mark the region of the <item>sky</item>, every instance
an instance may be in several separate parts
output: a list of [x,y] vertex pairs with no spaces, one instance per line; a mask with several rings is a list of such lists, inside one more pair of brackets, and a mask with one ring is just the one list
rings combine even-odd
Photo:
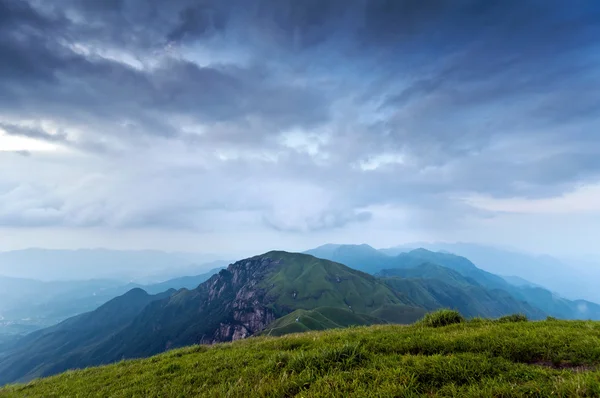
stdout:
[[325,243],[368,243],[379,248],[414,241],[469,241],[555,254],[600,254],[597,238],[600,234],[600,3],[593,0],[205,0],[0,0],[0,251],[29,247],[76,248],[154,249],[217,252],[259,252],[276,248],[302,250]]

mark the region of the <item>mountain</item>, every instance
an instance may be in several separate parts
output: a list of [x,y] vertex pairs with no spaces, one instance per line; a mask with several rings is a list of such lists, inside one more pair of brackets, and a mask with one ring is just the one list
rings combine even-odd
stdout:
[[509,283],[515,286],[520,287],[538,287],[543,289],[543,286],[536,284],[525,279],[514,275],[510,276],[502,275],[501,277]]
[[179,278],[186,277],[190,275],[199,275],[209,273],[215,270],[220,270],[226,267],[234,261],[215,260],[207,263],[195,264],[174,268],[168,268],[156,273],[152,273],[147,276],[135,279],[136,282],[142,285],[151,285],[160,283],[167,280],[173,280]]
[[440,252],[434,252],[420,248],[411,251],[407,253],[402,253],[395,257],[392,257],[390,261],[394,268],[413,268],[418,265],[425,263],[430,263],[437,264],[458,272],[463,276],[471,279],[475,281],[486,288],[495,289],[511,290],[513,286],[501,277],[483,270],[477,267],[467,258],[448,253]]
[[473,279],[466,277],[455,271],[449,268],[429,262],[421,262],[419,265],[408,268],[396,268],[383,270],[375,275],[379,277],[400,277],[406,279],[429,279],[441,280],[450,285],[457,287],[479,286],[479,284]]
[[[235,262],[192,290],[183,289],[163,299],[147,299],[146,305],[135,305],[135,311],[124,312],[119,307],[129,299],[122,296],[93,312],[69,319],[55,327],[36,332],[17,342],[17,348],[0,361],[0,383],[56,373],[70,368],[109,363],[125,358],[144,357],[172,348],[193,344],[237,340],[277,326],[273,322],[297,310],[315,311],[310,316],[319,313],[333,323],[342,326],[354,321],[363,324],[394,322],[410,323],[423,316],[426,310],[414,307],[409,299],[397,293],[375,277],[334,262],[318,259],[310,255],[281,252],[270,252],[266,254]],[[119,314],[117,323],[100,325],[100,319],[110,319],[111,310]],[[134,297],[148,296],[136,288]]]
[[154,301],[164,299],[173,294],[173,290],[152,296],[141,289],[137,288],[106,303],[94,311],[71,318],[55,326],[34,332],[11,344],[0,358],[0,385],[11,381],[26,380],[36,377],[60,372],[70,368],[82,366],[81,358],[85,358],[87,351],[92,350],[103,341],[126,327],[137,314],[150,303]]
[[56,281],[46,282],[38,280],[26,278],[19,278],[0,276],[0,311],[4,311],[17,303],[25,300],[36,303],[45,301],[52,297],[62,294],[94,291],[121,285],[123,281],[113,280],[98,279],[75,281]]
[[391,256],[377,250],[368,245],[325,245],[306,252],[315,256],[344,264],[348,266],[371,274],[375,274],[385,269],[402,268],[412,268],[425,263],[434,263],[457,271],[461,274],[477,281],[486,287],[499,288],[506,288],[512,286],[502,278],[478,268],[466,258],[448,253],[434,252],[421,248]]
[[389,261],[390,257],[380,252],[376,249],[366,244],[356,245],[341,245],[328,244],[303,252],[312,255],[316,257],[326,259],[344,264],[350,267],[367,273],[374,274],[382,269],[389,268]]
[[543,288],[533,286],[524,286],[519,288],[515,295],[519,295],[528,302],[545,312],[553,316],[563,319],[587,319],[600,320],[600,305],[586,300],[569,300],[561,297]]
[[[387,269],[411,269],[425,263],[437,264],[455,271],[467,278],[478,283],[481,287],[491,290],[501,290],[507,293],[517,301],[525,301],[542,313],[565,319],[593,319],[600,320],[600,307],[595,303],[584,300],[568,300],[559,296],[544,288],[533,286],[522,286],[509,283],[506,279],[476,266],[470,259],[447,252],[435,252],[420,248],[394,255],[396,251],[389,249],[382,252],[365,245],[338,245],[332,250],[323,250],[315,249],[316,253],[326,256],[333,261],[343,262],[345,258],[339,253],[361,252],[360,263],[361,268],[375,274]],[[373,254],[370,258],[369,253]]]
[[3,301],[0,310],[0,334],[16,333],[21,334],[52,325],[70,317],[93,310],[110,300],[125,293],[134,288],[141,288],[151,294],[157,294],[172,289],[178,290],[182,288],[193,289],[221,269],[214,269],[200,275],[175,278],[160,283],[145,285],[107,280],[73,281],[63,281],[45,282],[27,279],[0,278],[0,287],[5,288],[4,294],[10,298]]
[[440,308],[449,308],[458,310],[465,317],[480,317],[497,318],[508,314],[521,313],[532,319],[540,319],[545,317],[545,313],[526,302],[516,299],[506,291],[499,289],[487,289],[472,279],[463,276],[454,270],[430,263],[425,263],[413,268],[384,270],[378,274],[393,289],[408,296],[415,304],[428,310],[432,310]]
[[395,306],[410,304],[401,300],[391,289],[373,277],[340,264],[316,258],[308,255],[282,252],[269,252],[267,254],[236,262],[192,291],[181,291],[169,299],[154,303],[146,308],[132,323],[131,327],[121,333],[101,350],[111,358],[146,356],[174,347],[197,343],[210,343],[240,339],[262,331],[273,321],[298,309],[310,310],[322,307],[348,308],[355,312],[368,315],[386,305]]
[[494,290],[501,290],[509,294],[518,301],[525,301],[542,312],[563,319],[589,319],[600,320],[600,305],[586,300],[568,300],[544,288],[533,286],[516,286],[508,282],[502,277],[480,269],[473,264],[469,259],[449,253],[441,252],[433,252],[423,249],[417,249],[396,256],[394,262],[398,267],[412,267],[420,261],[427,262],[432,262],[457,271],[464,276],[470,278],[486,288]]
[[268,327],[259,334],[270,336],[279,336],[291,333],[298,333],[307,331],[322,330],[347,327],[353,325],[368,325],[381,323],[380,319],[375,317],[354,312],[348,309],[332,307],[320,307],[313,310],[309,310],[299,309],[276,320],[267,326]]
[[562,296],[572,299],[584,299],[600,302],[600,292],[596,285],[596,281],[600,275],[599,269],[600,261],[590,257],[586,258],[588,264],[580,265],[581,261],[577,259],[559,259],[551,256],[530,254],[513,250],[472,243],[413,243],[405,245],[379,250],[383,253],[393,256],[418,248],[423,248],[433,251],[443,251],[466,257],[480,268],[489,272],[500,275],[511,275],[519,277],[558,293]]
[[202,283],[225,268],[223,266],[198,275],[192,276],[186,276],[170,279],[163,282],[146,285],[140,285],[140,287],[151,294],[157,294],[170,289],[180,290],[181,289],[186,289],[191,290],[197,288]]
[[[49,282],[22,278],[0,277],[0,334],[20,334],[25,333],[55,324],[67,318],[96,308],[110,299],[122,294],[127,290],[119,291],[104,297],[103,292],[111,291],[124,284],[123,282],[114,280],[55,281]],[[94,302],[90,306],[89,301]]]

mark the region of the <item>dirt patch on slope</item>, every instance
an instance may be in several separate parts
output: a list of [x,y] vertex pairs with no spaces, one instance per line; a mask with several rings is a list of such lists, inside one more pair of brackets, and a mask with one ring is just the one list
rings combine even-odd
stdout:
[[599,368],[596,366],[579,364],[575,364],[567,362],[554,363],[550,361],[535,361],[528,364],[530,365],[539,366],[559,370],[569,370],[577,373],[582,372],[593,371]]

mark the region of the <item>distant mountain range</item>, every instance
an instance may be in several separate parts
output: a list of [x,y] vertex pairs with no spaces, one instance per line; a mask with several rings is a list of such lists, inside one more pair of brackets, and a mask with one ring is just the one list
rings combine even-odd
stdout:
[[467,258],[446,252],[434,252],[421,248],[405,252],[387,249],[383,250],[378,250],[368,245],[326,245],[307,251],[306,253],[331,260],[340,262],[368,273],[376,274],[386,269],[413,268],[424,263],[431,263],[451,269],[476,282],[486,289],[501,290],[509,294],[517,300],[524,301],[549,315],[565,319],[600,319],[600,305],[586,300],[570,300],[563,298],[549,290],[532,283],[528,284],[521,279],[515,284],[510,283],[504,278],[479,268]]
[[199,275],[174,278],[160,283],[145,285],[134,283],[125,283],[114,280],[61,281],[45,282],[29,279],[0,277],[0,289],[1,293],[0,310],[0,334],[24,334],[48,326],[53,325],[67,318],[93,310],[110,300],[125,293],[134,288],[141,288],[151,294],[156,294],[172,289],[193,289],[223,268],[217,268]]
[[[498,317],[520,312],[535,320],[551,315],[563,318],[600,318],[600,307],[592,302],[566,300],[543,288],[524,283],[513,284],[501,277],[478,268],[465,257],[419,249],[391,256],[366,245],[327,245],[310,251],[314,255],[276,251],[235,262],[196,287],[152,295],[137,287],[91,312],[70,318],[55,326],[32,333],[16,341],[0,343],[0,384],[54,374],[69,369],[114,362],[126,358],[144,357],[185,345],[236,340],[259,334],[272,335],[349,326],[382,323],[412,323],[428,311],[442,307],[457,309],[466,316]],[[169,288],[168,284],[147,288],[151,291]],[[200,280],[191,278],[188,286],[193,286]]]
[[413,268],[400,268],[385,270],[378,273],[388,285],[398,292],[403,292],[421,307],[431,310],[442,308],[452,308],[457,310],[467,317],[479,317],[495,318],[512,313],[521,313],[533,319],[539,319],[545,316],[544,312],[533,306],[513,296],[504,290],[486,288],[473,279],[466,277],[451,269],[431,263],[423,263]]
[[156,250],[147,250],[133,251],[100,249],[56,250],[31,248],[23,250],[0,252],[0,275],[7,277],[31,279],[46,281],[63,280],[67,281],[95,279],[107,279],[123,281],[134,281],[147,284],[169,279],[183,275],[193,275],[203,273],[212,268],[217,268],[230,262],[203,265],[223,259],[215,255],[197,253],[167,252]]
[[534,255],[513,250],[471,243],[436,243],[416,242],[378,251],[393,256],[419,248],[423,248],[433,251],[443,251],[466,257],[483,270],[502,276],[522,278],[534,284],[539,285],[570,299],[585,299],[600,302],[600,291],[597,287],[597,282],[600,278],[600,260],[595,261],[589,257],[586,262],[576,258],[561,259],[546,255]]

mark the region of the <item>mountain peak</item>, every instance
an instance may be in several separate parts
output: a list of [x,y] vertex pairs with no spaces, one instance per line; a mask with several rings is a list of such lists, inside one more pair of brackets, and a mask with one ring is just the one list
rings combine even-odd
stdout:
[[424,248],[416,248],[418,249],[411,250],[409,253],[417,255],[421,255],[425,254],[427,255],[435,253],[431,251]]
[[136,287],[127,292],[121,297],[125,298],[144,297],[149,296],[149,295],[146,291],[141,288],[137,287]]

